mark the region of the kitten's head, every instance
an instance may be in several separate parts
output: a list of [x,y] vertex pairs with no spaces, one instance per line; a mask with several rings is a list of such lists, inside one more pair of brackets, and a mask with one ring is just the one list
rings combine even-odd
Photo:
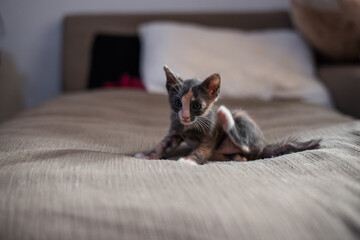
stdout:
[[184,80],[179,76],[171,71],[167,66],[164,66],[164,70],[166,74],[166,87],[168,92],[170,105],[174,113],[176,113],[179,120],[182,124],[186,125],[190,125],[194,123],[202,117],[206,117],[210,111],[214,102],[216,101],[219,96],[221,79],[219,74],[214,73],[202,81],[195,79],[190,79]]

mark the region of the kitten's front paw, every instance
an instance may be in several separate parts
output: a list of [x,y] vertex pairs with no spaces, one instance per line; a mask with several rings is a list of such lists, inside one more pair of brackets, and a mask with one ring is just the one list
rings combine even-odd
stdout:
[[135,154],[134,157],[136,158],[150,160],[156,160],[161,159],[161,155],[154,153],[140,153],[142,152]]
[[136,158],[143,159],[149,159],[149,157],[145,155],[146,154],[139,152],[141,153],[137,153],[133,156]]
[[190,165],[198,165],[194,160],[186,158],[181,158],[178,160],[181,164],[182,163]]

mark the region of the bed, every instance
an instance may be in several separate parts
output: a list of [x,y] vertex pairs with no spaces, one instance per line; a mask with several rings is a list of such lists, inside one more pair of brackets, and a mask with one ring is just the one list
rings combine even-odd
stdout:
[[[24,112],[0,126],[0,239],[358,239],[360,231],[360,121],[323,106],[292,100],[270,100],[221,98],[220,103],[232,108],[242,107],[251,114],[263,130],[266,138],[271,143],[293,134],[301,139],[322,138],[321,148],[272,158],[246,162],[213,162],[199,166],[185,165],[173,160],[141,160],[133,157],[135,153],[151,149],[167,132],[169,123],[169,109],[166,94],[151,94],[141,90],[117,89],[106,89],[86,90],[89,68],[90,48],[94,34],[98,32],[135,34],[137,26],[142,22],[167,19],[236,28],[255,29],[292,27],[286,13],[223,14],[87,15],[74,15],[66,17],[64,24],[63,74],[64,94],[38,107]],[[176,155],[186,154],[187,149],[180,149]]]

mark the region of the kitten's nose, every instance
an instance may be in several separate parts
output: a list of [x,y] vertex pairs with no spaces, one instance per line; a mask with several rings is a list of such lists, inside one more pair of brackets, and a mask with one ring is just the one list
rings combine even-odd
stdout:
[[182,117],[185,122],[189,122],[190,120],[190,116],[185,116],[183,115]]

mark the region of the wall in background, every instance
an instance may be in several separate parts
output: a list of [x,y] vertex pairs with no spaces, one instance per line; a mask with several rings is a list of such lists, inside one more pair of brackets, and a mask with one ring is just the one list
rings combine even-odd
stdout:
[[61,44],[62,20],[65,15],[73,13],[104,13],[109,12],[113,13],[146,12],[209,12],[224,11],[222,12],[241,11],[286,10],[288,6],[288,0],[171,0],[104,0],[100,1],[96,0],[64,0],[60,1],[54,0],[34,0],[30,1],[16,0],[1,0],[0,5],[0,13],[3,17],[5,28],[5,36],[1,43],[3,51],[9,55],[14,62],[14,67],[23,80],[23,87],[22,92],[24,104],[27,108],[35,106],[58,95],[61,91]]

